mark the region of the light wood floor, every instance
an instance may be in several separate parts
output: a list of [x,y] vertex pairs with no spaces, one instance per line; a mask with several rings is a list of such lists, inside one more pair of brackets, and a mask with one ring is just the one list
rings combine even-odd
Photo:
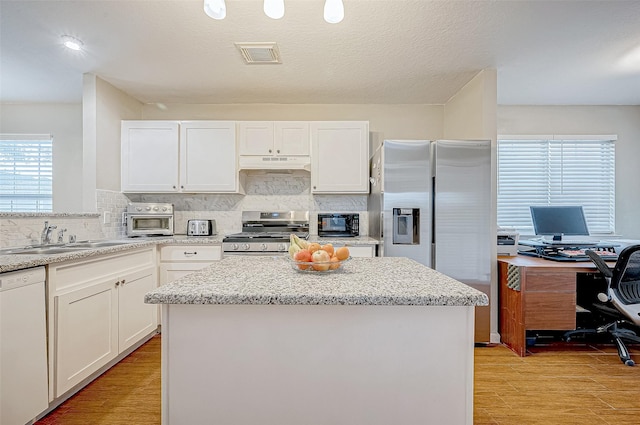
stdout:
[[[530,424],[559,425],[571,424],[640,425],[640,366],[628,367],[620,362],[614,347],[573,346],[569,348],[562,344],[539,348],[535,347],[532,355],[520,358],[503,346],[481,347],[475,349],[475,394],[474,424],[526,425]],[[160,336],[154,338],[36,424],[41,425],[155,425],[160,424]],[[633,350],[634,359],[640,364],[640,350]]]

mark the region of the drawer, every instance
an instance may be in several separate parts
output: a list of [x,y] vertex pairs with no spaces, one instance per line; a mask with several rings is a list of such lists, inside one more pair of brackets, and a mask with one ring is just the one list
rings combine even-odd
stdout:
[[576,289],[576,276],[575,272],[566,273],[560,272],[542,272],[528,269],[524,281],[524,286],[523,290],[527,292],[534,292],[538,291],[543,292],[570,292],[575,293]]
[[528,293],[524,302],[524,320],[526,324],[526,329],[567,330],[575,329],[576,323],[576,293],[547,293],[541,292],[539,293]]
[[222,249],[221,245],[169,245],[160,247],[160,262],[173,261],[178,261],[182,262],[189,261],[214,261],[222,259]]
[[[351,257],[375,257],[375,245],[356,245],[358,246],[351,245],[347,245]],[[343,244],[334,244],[334,249],[339,247],[344,246]]]

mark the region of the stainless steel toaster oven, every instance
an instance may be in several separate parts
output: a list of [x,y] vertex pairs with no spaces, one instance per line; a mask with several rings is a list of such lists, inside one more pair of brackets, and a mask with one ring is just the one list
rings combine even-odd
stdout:
[[166,236],[174,234],[174,219],[173,204],[141,203],[130,203],[127,207],[127,211],[125,214],[126,232],[128,237],[145,236]]

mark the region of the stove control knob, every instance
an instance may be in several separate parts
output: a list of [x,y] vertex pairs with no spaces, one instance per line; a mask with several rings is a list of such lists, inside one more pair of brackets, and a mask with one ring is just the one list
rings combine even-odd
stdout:
[[236,249],[237,251],[239,247],[238,244],[235,243],[231,245],[231,249],[235,251]]
[[140,207],[136,207],[136,209],[135,207],[136,211],[140,212],[141,210],[142,212],[142,208]]
[[152,210],[151,209],[151,207],[147,206],[145,209],[148,211]]
[[163,213],[165,211],[167,211],[167,207],[162,207],[162,209]]
[[266,251],[267,249],[267,245],[264,243],[263,242],[260,246],[260,248],[262,251]]
[[245,249],[243,250],[248,251],[250,249],[250,245],[246,243],[242,245],[242,249]]
[[277,246],[278,251],[282,252],[286,251],[286,247],[285,244],[282,243],[278,244],[278,248]]
[[153,208],[154,211],[158,211],[160,209],[157,207],[158,206],[154,207]]

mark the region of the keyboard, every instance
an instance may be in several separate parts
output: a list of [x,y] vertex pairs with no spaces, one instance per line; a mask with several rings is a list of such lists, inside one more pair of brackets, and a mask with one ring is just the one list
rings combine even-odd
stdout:
[[[588,257],[586,254],[584,249],[577,250],[562,250],[558,251],[557,255],[559,256],[572,258],[583,257]],[[600,250],[594,249],[593,252],[594,252],[607,261],[614,261],[618,259],[618,254],[614,252],[604,250]]]

